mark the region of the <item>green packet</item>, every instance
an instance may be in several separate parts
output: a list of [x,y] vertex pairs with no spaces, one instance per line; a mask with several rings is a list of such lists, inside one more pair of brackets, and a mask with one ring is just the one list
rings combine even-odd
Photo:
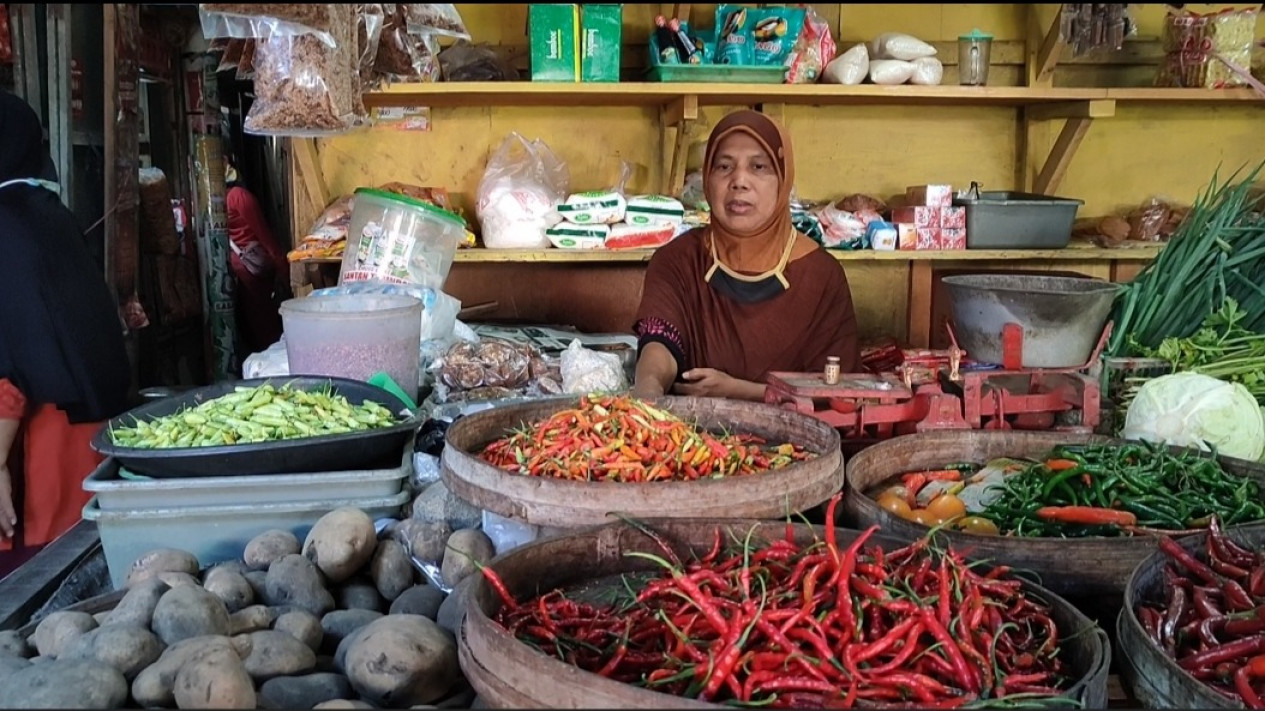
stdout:
[[789,65],[793,58],[794,49],[806,21],[806,10],[802,8],[781,7],[755,8],[727,4],[718,6],[716,12],[716,34],[713,55],[717,63],[741,66],[780,66]]

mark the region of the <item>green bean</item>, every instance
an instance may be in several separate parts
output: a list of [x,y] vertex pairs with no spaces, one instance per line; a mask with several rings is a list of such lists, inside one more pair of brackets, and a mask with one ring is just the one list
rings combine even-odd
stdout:
[[279,387],[266,384],[253,387],[237,386],[233,392],[149,421],[136,419],[130,427],[112,427],[108,433],[114,444],[140,449],[198,447],[262,442],[347,433],[391,426],[397,422],[393,413],[380,404],[368,400],[354,406],[343,396],[335,394],[329,389],[305,391],[286,384]]

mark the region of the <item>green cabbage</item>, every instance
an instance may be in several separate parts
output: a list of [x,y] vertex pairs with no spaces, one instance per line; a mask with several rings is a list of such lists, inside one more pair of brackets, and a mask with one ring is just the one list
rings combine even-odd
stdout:
[[1138,391],[1128,410],[1122,436],[1131,439],[1165,443],[1177,446],[1196,446],[1206,450],[1214,447],[1220,454],[1253,461],[1261,460],[1265,450],[1265,414],[1249,391],[1243,385],[1192,372],[1180,372],[1148,380]]

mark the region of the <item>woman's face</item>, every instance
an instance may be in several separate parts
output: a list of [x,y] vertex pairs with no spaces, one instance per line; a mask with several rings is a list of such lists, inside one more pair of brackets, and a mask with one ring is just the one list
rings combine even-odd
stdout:
[[780,186],[777,171],[772,158],[754,138],[747,133],[737,132],[724,137],[716,149],[706,186],[712,218],[731,231],[741,233],[753,232],[769,223],[777,207]]

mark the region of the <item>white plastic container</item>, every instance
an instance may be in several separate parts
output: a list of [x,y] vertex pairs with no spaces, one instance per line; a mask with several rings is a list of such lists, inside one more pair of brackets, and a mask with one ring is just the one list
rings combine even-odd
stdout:
[[340,283],[359,281],[382,281],[404,284],[415,284],[440,289],[447,277],[459,243],[464,237],[465,223],[460,217],[426,202],[395,193],[368,188],[359,188],[355,193],[346,246],[340,272]]
[[119,589],[123,588],[129,567],[142,554],[159,547],[182,549],[192,553],[203,567],[241,558],[247,543],[262,532],[276,528],[290,531],[302,542],[319,517],[339,507],[348,506],[362,509],[373,519],[398,517],[410,497],[410,492],[404,489],[394,496],[374,499],[342,499],[321,501],[186,507],[146,508],[102,511],[95,495],[83,509],[83,519],[96,522],[113,587]]
[[423,302],[410,296],[379,294],[355,294],[299,298],[285,301],[280,305],[290,374],[330,376],[366,381],[377,372],[385,372],[412,397],[416,398],[420,374],[420,349]]

